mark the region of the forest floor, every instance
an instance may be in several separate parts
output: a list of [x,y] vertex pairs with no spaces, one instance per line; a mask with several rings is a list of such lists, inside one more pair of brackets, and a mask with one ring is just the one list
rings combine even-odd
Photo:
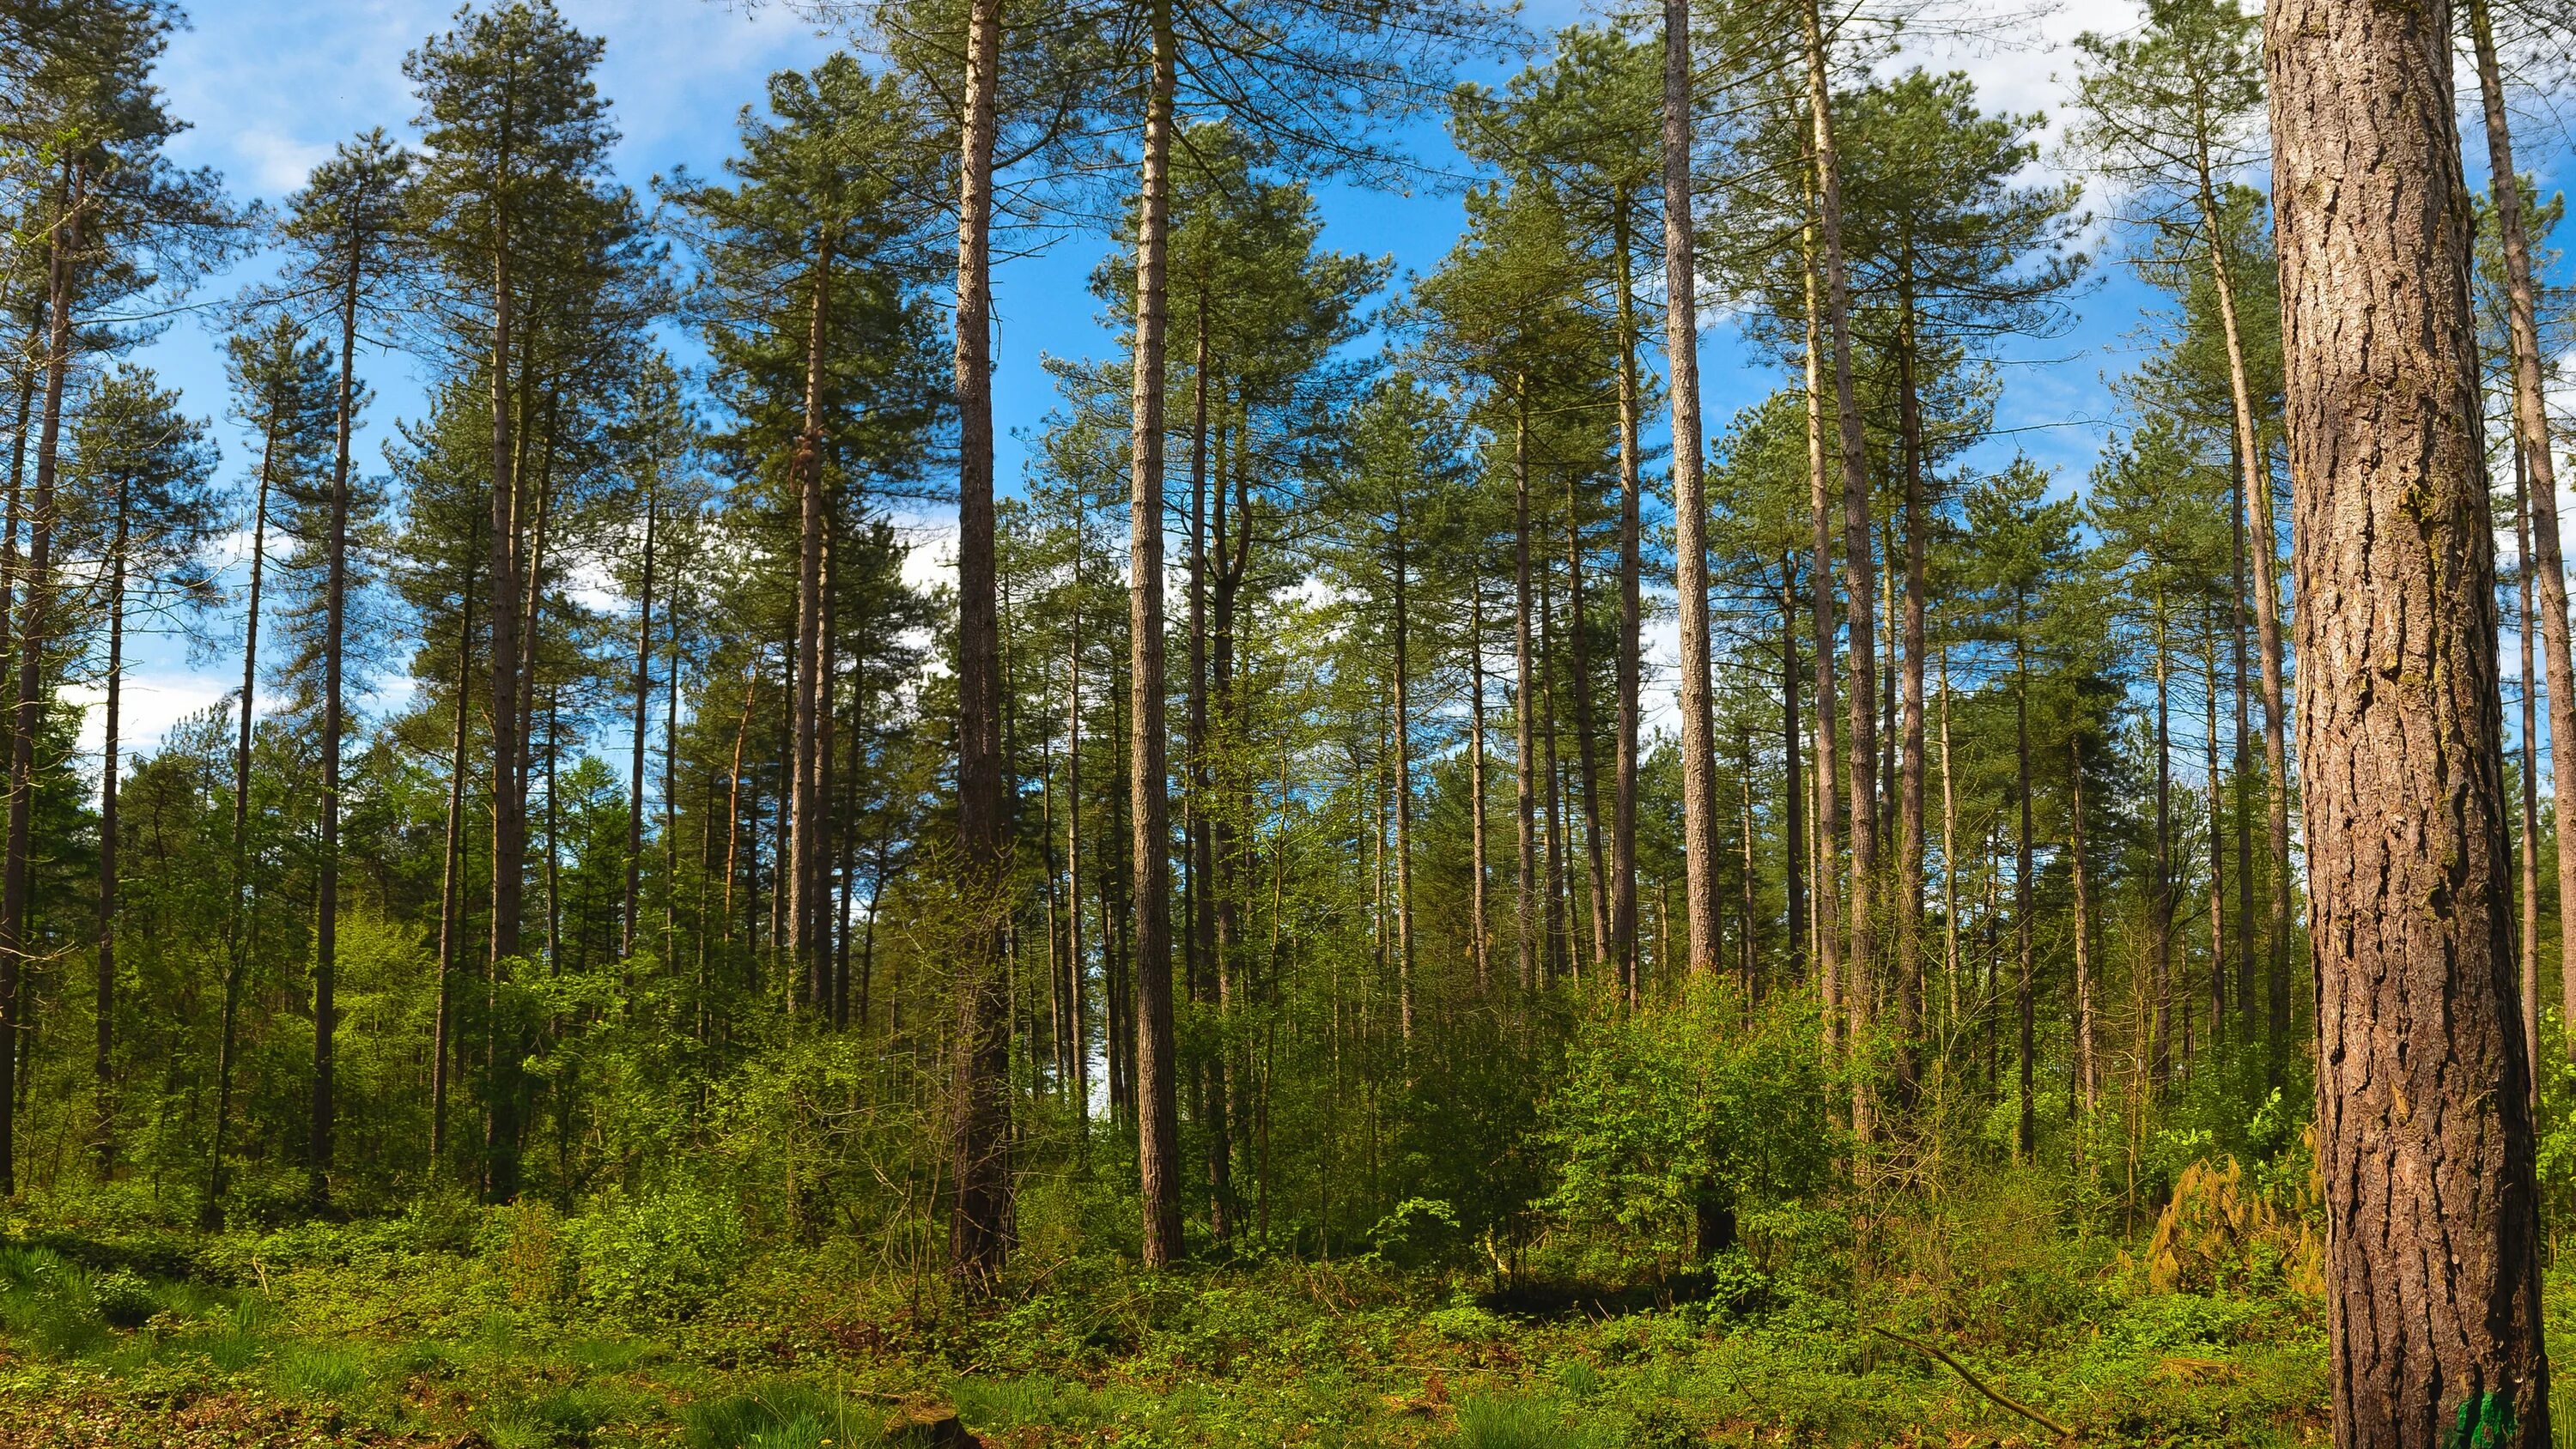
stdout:
[[[1010,1289],[973,1308],[887,1269],[878,1244],[846,1239],[752,1254],[682,1318],[606,1311],[573,1284],[557,1221],[540,1211],[484,1209],[479,1228],[407,1218],[195,1236],[16,1218],[0,1241],[0,1449],[125,1445],[692,1446],[696,1449],[819,1449],[885,1442],[888,1424],[923,1419],[893,1442],[960,1443],[948,1410],[984,1445],[1458,1446],[1462,1449],[1715,1445],[2042,1445],[2057,1440],[2043,1417],[2103,1445],[2261,1445],[2324,1443],[2327,1338],[2318,1301],[2286,1289],[2151,1293],[2137,1264],[2145,1241],[2030,1230],[2009,1202],[1894,1216],[1833,1250],[1841,1275],[1761,1270],[1744,1258],[1710,1277],[1615,1293],[1360,1262],[1239,1262],[1150,1276],[1108,1253],[1047,1258],[1030,1243]],[[2035,1419],[2000,1405],[1918,1345],[1931,1345]],[[2553,1322],[2576,1310],[2576,1282],[2552,1275]]]

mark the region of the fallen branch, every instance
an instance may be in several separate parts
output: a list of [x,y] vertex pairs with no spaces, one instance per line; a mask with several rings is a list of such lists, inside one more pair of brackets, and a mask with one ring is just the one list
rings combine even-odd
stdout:
[[1981,1380],[1963,1364],[1933,1344],[1872,1324],[1872,1331],[1929,1355],[1950,1368],[1985,1398],[2049,1430],[2061,1440],[2072,1440],[2078,1437],[2076,1431],[2023,1404],[2010,1399]]

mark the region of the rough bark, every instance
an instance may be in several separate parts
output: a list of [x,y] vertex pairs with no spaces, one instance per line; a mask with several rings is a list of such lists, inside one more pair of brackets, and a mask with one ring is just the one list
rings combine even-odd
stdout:
[[1620,615],[1617,672],[1618,711],[1611,853],[1611,946],[1623,992],[1633,1005],[1638,985],[1636,862],[1636,821],[1641,712],[1641,414],[1629,197],[1624,189],[1613,199],[1614,275],[1620,353],[1618,370],[1619,568]]
[[1698,363],[1691,160],[1692,68],[1689,0],[1665,0],[1662,132],[1667,367],[1673,416],[1671,474],[1674,504],[1680,662],[1679,695],[1687,959],[1693,974],[1716,969],[1719,931],[1718,829],[1713,730],[1706,537]]
[[960,415],[959,672],[959,840],[966,887],[976,898],[961,951],[952,1160],[949,1270],[972,1291],[989,1291],[1006,1262],[1011,1240],[1011,1169],[1004,924],[999,911],[980,908],[982,894],[1001,890],[1006,848],[995,545],[990,345],[990,226],[1002,14],[1000,0],[972,0],[968,16],[967,71],[962,123],[954,375]]
[[1163,601],[1164,413],[1169,160],[1172,142],[1175,48],[1170,0],[1151,0],[1151,46],[1137,233],[1135,355],[1132,369],[1130,771],[1135,972],[1137,993],[1140,1188],[1144,1219],[1143,1257],[1148,1267],[1166,1267],[1183,1252],[1172,996]]
[[2470,206],[2455,128],[2448,5],[2360,6],[2325,0],[2278,0],[2267,16],[2300,660],[2297,711],[2318,1013],[2317,1132],[2325,1199],[2334,1440],[2343,1447],[2468,1442],[2539,1447],[2552,1442],[2541,1302],[2529,1051],[2514,998],[2510,845],[2503,777],[2491,522],[2479,432]]

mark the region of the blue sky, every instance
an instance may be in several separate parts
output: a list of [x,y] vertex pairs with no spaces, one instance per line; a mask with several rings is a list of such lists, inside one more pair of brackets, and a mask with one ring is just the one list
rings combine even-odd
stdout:
[[[414,105],[400,70],[403,55],[451,20],[446,0],[197,0],[190,28],[174,37],[160,75],[174,112],[194,125],[174,146],[178,160],[221,170],[237,195],[276,200],[295,188],[336,141],[376,124],[407,133]],[[607,41],[599,83],[623,137],[615,156],[621,179],[635,186],[678,165],[713,174],[732,148],[740,106],[757,99],[771,71],[813,64],[840,43],[773,5],[752,9],[700,0],[558,0],[573,24]],[[2079,481],[2114,414],[2104,380],[2133,363],[2146,292],[2118,265],[2100,265],[2080,301],[2071,333],[2008,352],[1996,448],[2018,448]],[[1017,484],[1024,446],[1052,402],[1040,356],[1101,356],[1115,344],[1084,284],[1108,244],[1099,234],[1072,233],[999,269],[996,402],[1005,486]],[[2062,44],[2078,31],[2124,29],[2137,12],[2126,0],[2072,0],[1998,43],[1919,42],[1904,59],[1971,73],[1990,109],[2059,111],[2069,62]],[[1462,211],[1455,195],[1427,185],[1406,196],[1324,187],[1327,246],[1395,258],[1400,273],[1431,267],[1456,236]],[[238,663],[192,663],[175,641],[145,642],[128,698],[129,743],[146,747],[172,719],[220,700]],[[138,358],[184,391],[191,412],[216,419],[235,476],[243,469],[244,439],[222,420],[225,398],[219,346],[207,320],[183,320]],[[1718,318],[1703,337],[1704,408],[1711,432],[1781,380],[1745,354],[1732,323]],[[419,414],[428,364],[402,356],[371,356],[361,364],[378,397],[360,439],[360,458],[376,465],[394,420]],[[1534,29],[1554,28],[1583,13],[1567,0],[1534,0],[1526,14]],[[921,518],[924,568],[935,566],[944,545],[938,517]],[[1419,133],[1426,160],[1445,168],[1457,163],[1434,128]],[[216,282],[204,296],[217,299],[263,272],[255,262]],[[2560,145],[2526,147],[2548,185]]]

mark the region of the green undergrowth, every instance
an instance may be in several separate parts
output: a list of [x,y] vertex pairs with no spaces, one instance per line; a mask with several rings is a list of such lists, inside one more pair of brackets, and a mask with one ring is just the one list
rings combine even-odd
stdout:
[[[657,1284],[654,1250],[629,1242],[607,1293],[584,1274],[583,1243],[611,1229],[537,1208],[484,1209],[206,1237],[148,1237],[19,1220],[0,1248],[0,1416],[80,1404],[84,1423],[181,1424],[194,1404],[284,1404],[298,1416],[275,1436],[202,1442],[474,1442],[497,1447],[671,1445],[710,1449],[869,1445],[906,1406],[949,1405],[988,1444],[1460,1446],[1464,1449],[1577,1449],[1581,1446],[2044,1444],[2048,1437],[1894,1334],[1943,1347],[1996,1392],[2113,1445],[2265,1445],[2323,1442],[2326,1340],[2318,1303],[2274,1281],[2196,1292],[2153,1292],[2136,1243],[2031,1223],[2027,1202],[1886,1212],[1809,1255],[1760,1246],[1661,1280],[1618,1284],[1395,1267],[1377,1258],[1324,1263],[1238,1258],[1156,1275],[1107,1252],[1049,1259],[1030,1243],[1003,1292],[978,1304],[951,1299],[934,1278],[895,1275],[865,1241],[734,1247],[724,1229],[680,1245],[692,1282]],[[2570,1283],[2552,1279],[2553,1319],[2570,1317]],[[67,1435],[14,1442],[122,1443]]]

